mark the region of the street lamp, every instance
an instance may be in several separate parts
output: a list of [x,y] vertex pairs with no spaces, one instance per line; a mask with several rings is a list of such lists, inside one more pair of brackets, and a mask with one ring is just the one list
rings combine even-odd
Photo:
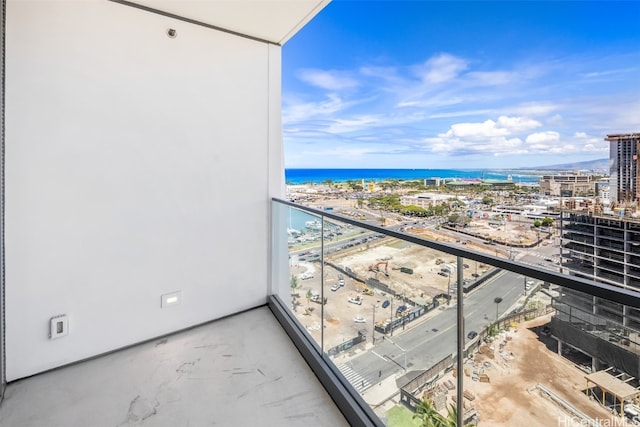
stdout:
[[375,316],[376,304],[372,304],[373,309],[372,324],[372,344],[375,345]]
[[390,336],[393,336],[393,329],[394,319],[395,321],[393,314],[393,301],[395,297],[395,295],[392,295],[390,299],[390,321],[389,325],[391,329],[390,332]]
[[390,339],[387,338],[387,341],[391,342],[391,343],[403,352],[404,360],[404,366],[403,368],[406,373],[407,366],[406,351],[406,350],[400,346]]
[[494,301],[496,304],[496,323],[498,320],[499,311],[498,313],[499,305],[499,304],[504,300],[500,297],[496,297],[494,300]]

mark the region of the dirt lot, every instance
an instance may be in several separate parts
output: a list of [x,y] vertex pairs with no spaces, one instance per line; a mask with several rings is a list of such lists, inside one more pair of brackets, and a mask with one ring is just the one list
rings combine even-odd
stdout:
[[[324,338],[325,348],[330,348],[356,336],[359,331],[365,331],[370,338],[373,332],[374,306],[376,306],[375,322],[379,322],[391,317],[390,309],[382,310],[380,304],[391,296],[378,289],[372,288],[374,295],[366,295],[362,292],[366,287],[363,282],[373,277],[388,286],[398,295],[427,304],[437,295],[446,294],[450,284],[455,284],[456,278],[455,266],[456,262],[455,257],[444,253],[404,242],[394,238],[384,238],[327,255],[326,259],[330,264],[324,268],[324,294],[327,298],[327,303],[324,307],[324,316],[327,320],[324,329]],[[315,276],[311,279],[299,280],[299,285],[296,312],[299,319],[315,339],[320,343],[321,335],[321,305],[306,299],[307,291],[320,294],[320,264],[316,262],[302,262],[291,267],[291,274],[298,275],[311,271]],[[481,275],[488,270],[488,266],[469,260],[465,260],[464,278],[473,281],[475,275]],[[335,291],[330,290],[332,286],[337,283],[340,272],[330,266],[339,266],[343,269],[349,268],[353,277],[344,274],[345,286]],[[360,305],[347,302],[349,297],[359,297],[363,300]],[[452,267],[452,273],[440,274],[446,266]],[[354,317],[362,317],[366,320],[362,323],[354,323]],[[412,274],[405,273],[400,268],[408,268],[412,270]],[[482,244],[475,250],[487,250]]]
[[[585,395],[586,382],[584,378],[585,373],[577,368],[569,361],[549,350],[544,343],[540,341],[534,327],[547,323],[550,317],[545,317],[520,324],[517,328],[492,343],[493,351],[486,345],[482,347],[482,352],[465,364],[465,374],[473,375],[474,367],[476,372],[483,372],[489,377],[490,382],[473,381],[469,375],[464,378],[465,388],[475,396],[473,402],[465,398],[465,407],[473,405],[479,413],[480,426],[504,427],[521,426],[579,426],[588,425],[567,412],[539,391],[536,386],[541,384],[582,412],[606,425],[626,425],[620,418],[611,415],[607,410]],[[507,361],[502,357],[499,349],[500,343],[505,343],[502,354],[507,355]],[[441,381],[449,379],[455,383],[455,378],[450,374]]]

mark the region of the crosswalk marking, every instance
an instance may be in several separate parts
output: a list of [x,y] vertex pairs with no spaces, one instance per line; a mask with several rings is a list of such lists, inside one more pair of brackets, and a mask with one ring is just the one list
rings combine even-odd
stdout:
[[343,375],[356,390],[361,393],[373,385],[350,367],[344,364],[339,364],[341,365],[337,365],[338,368]]

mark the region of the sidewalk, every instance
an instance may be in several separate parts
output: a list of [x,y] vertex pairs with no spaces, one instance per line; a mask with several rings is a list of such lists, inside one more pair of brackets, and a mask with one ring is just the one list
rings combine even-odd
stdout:
[[399,394],[399,390],[396,384],[396,378],[392,375],[382,380],[381,382],[377,383],[366,390],[362,394],[364,399],[370,406],[374,407],[382,403],[393,396]]

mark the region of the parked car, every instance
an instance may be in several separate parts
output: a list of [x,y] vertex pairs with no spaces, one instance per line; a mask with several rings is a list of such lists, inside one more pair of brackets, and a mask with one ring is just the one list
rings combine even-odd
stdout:
[[363,317],[361,316],[357,316],[353,318],[353,321],[356,323],[365,323],[366,321],[367,320]]
[[345,285],[345,283],[344,279],[340,279],[338,283],[339,286],[341,287]]
[[471,340],[478,336],[478,333],[475,331],[470,331],[467,336],[467,338]]
[[332,290],[330,291],[337,291],[340,287],[340,285],[339,284],[335,284],[333,285],[332,285],[330,289]]
[[327,303],[327,297],[324,297],[324,301],[322,300],[321,296],[316,294],[312,296],[311,301],[319,304],[326,305]]
[[299,278],[303,280],[310,279],[314,277],[314,274],[309,272],[306,272],[299,275]]
[[382,304],[382,308],[386,308],[390,305],[390,301],[389,300],[385,300]]
[[363,304],[362,303],[362,299],[358,296],[356,297],[352,297],[348,298],[348,302],[359,305]]

